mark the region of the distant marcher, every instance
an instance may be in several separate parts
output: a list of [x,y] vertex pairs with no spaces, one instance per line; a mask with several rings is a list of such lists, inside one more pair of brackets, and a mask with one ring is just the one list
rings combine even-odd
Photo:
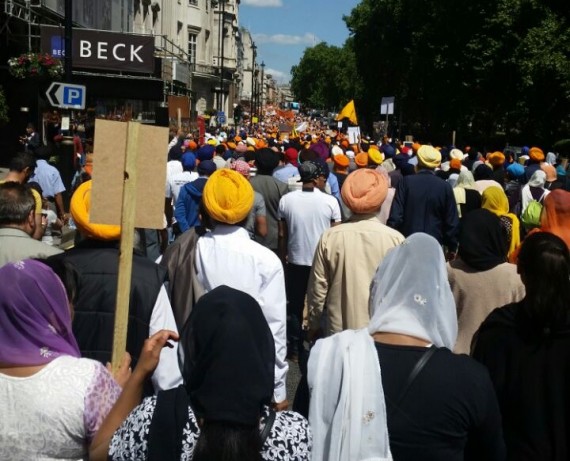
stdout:
[[418,174],[405,176],[400,183],[396,192],[387,224],[407,236],[417,232],[424,232],[432,236],[448,249],[448,257],[453,258],[457,250],[457,239],[459,227],[459,220],[453,191],[450,185],[434,174],[434,169],[440,165],[441,155],[436,149],[425,144],[418,150]]
[[462,220],[460,233],[458,258],[448,264],[449,281],[457,307],[458,327],[458,336],[453,352],[470,354],[472,337],[492,309],[510,302],[516,302],[524,298],[524,288],[517,273],[516,266],[507,262],[508,241],[501,224],[500,218],[487,209],[479,209],[468,213]]
[[481,207],[490,211],[499,217],[507,239],[508,245],[508,252],[509,258],[519,245],[521,236],[520,223],[517,216],[509,212],[509,203],[503,188],[493,186],[486,189],[482,195],[482,203]]
[[35,151],[37,165],[33,174],[29,179],[30,182],[36,182],[40,184],[43,192],[43,196],[55,205],[55,210],[59,218],[65,222],[65,210],[63,202],[63,194],[66,190],[61,177],[59,170],[47,162],[51,154],[51,150],[46,147],[41,147]]
[[463,218],[468,212],[481,208],[481,194],[475,189],[475,181],[473,175],[470,171],[461,171],[453,190],[454,195],[457,205],[458,214],[459,218]]

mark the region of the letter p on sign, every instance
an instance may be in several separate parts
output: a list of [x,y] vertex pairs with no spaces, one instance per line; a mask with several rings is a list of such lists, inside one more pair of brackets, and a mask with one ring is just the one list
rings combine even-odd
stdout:
[[64,104],[74,106],[82,104],[82,92],[80,89],[76,88],[65,87],[64,90],[63,100]]

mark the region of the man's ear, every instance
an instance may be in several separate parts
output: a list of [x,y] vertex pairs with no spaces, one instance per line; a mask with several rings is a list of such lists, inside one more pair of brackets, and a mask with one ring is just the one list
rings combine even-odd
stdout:
[[27,224],[30,228],[32,231],[32,235],[36,228],[35,215],[35,208],[31,210],[27,218]]

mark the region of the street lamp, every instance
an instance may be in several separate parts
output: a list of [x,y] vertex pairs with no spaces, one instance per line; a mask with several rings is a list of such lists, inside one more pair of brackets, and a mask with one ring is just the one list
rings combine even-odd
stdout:
[[254,93],[255,84],[254,86],[255,80],[254,71],[255,67],[256,51],[257,48],[254,42],[252,40],[252,46],[251,44],[252,52],[251,77],[251,91],[250,112],[251,112],[250,117],[253,117],[254,107],[254,98],[255,92]]
[[260,117],[264,116],[263,115],[264,95],[264,89],[265,85],[264,78],[264,73],[265,65],[264,61],[262,61],[261,66],[261,79],[260,100]]

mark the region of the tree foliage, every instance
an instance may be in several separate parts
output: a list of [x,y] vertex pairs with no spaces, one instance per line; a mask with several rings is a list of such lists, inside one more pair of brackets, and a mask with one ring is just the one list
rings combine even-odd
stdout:
[[343,48],[331,46],[323,42],[306,49],[298,65],[292,67],[291,89],[297,100],[305,106],[319,109],[336,110],[349,100],[355,98],[360,88],[355,69],[355,56],[349,40]]
[[[550,144],[570,131],[570,11],[565,0],[474,0],[467,2],[452,0],[363,0],[345,19],[351,35],[343,50],[351,49],[364,89],[356,103],[360,114],[367,115],[367,119],[379,118],[378,109],[382,96],[396,96],[396,118],[403,121],[402,135],[410,133],[426,140],[440,141],[449,139],[454,129],[465,139],[491,140],[500,136],[502,142],[533,142]],[[317,68],[316,73],[326,75],[325,83],[330,77],[323,68]],[[313,93],[309,86],[305,98],[310,99]],[[333,85],[334,91],[344,95]]]

